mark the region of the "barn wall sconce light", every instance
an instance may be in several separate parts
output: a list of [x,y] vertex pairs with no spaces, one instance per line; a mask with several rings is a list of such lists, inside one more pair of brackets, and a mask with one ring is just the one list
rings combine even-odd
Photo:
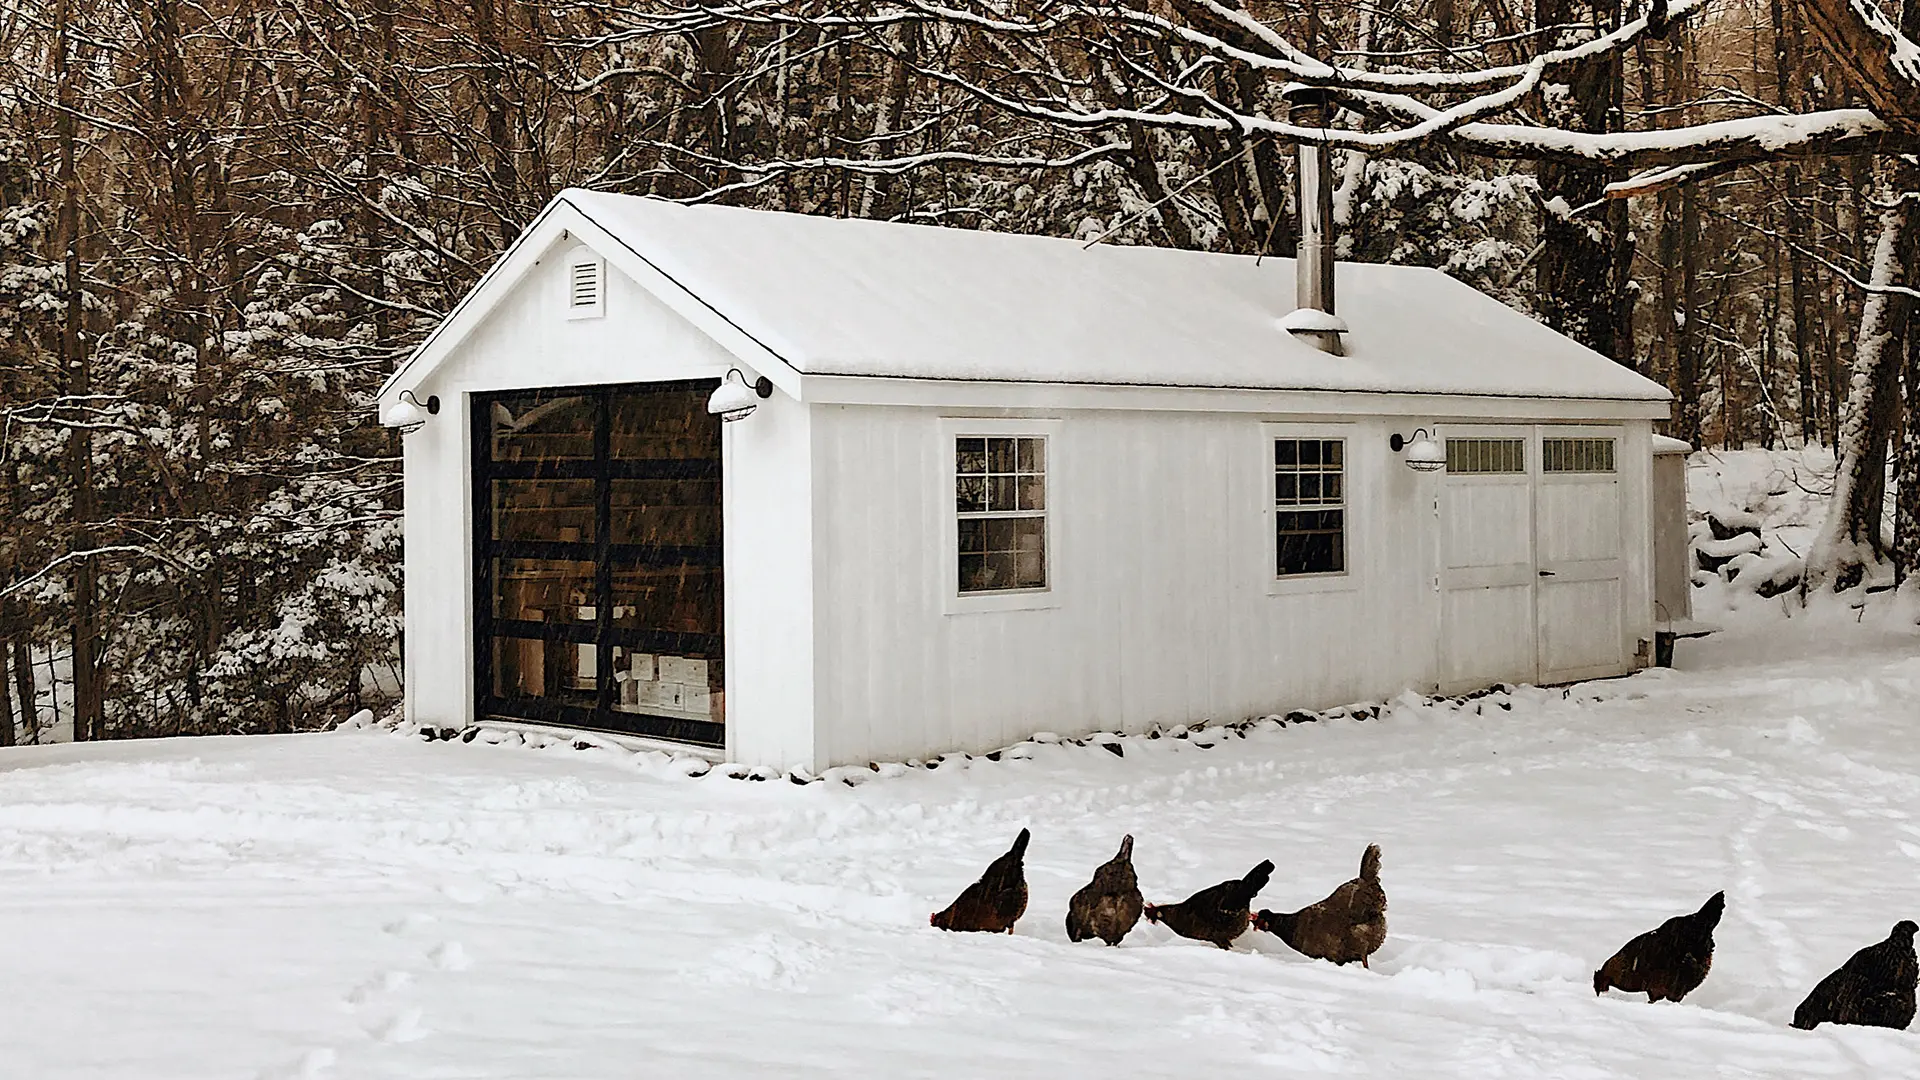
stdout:
[[429,415],[437,414],[440,409],[440,400],[437,395],[430,395],[423,403],[416,397],[411,389],[401,391],[396,402],[387,412],[383,420],[384,426],[401,428],[404,434],[423,425]]
[[1405,449],[1405,462],[1408,467],[1419,472],[1431,472],[1444,469],[1446,465],[1446,454],[1441,446],[1424,427],[1416,428],[1411,440],[1395,432],[1390,438],[1390,448],[1397,453]]
[[759,400],[770,398],[774,386],[769,378],[762,376],[749,385],[740,369],[734,368],[729,370],[720,385],[710,396],[707,403],[707,412],[720,417],[723,422],[738,421],[751,415],[757,409]]

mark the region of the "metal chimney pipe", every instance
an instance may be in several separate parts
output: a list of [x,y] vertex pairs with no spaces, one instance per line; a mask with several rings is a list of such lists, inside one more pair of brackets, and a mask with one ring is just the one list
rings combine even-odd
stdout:
[[[1336,317],[1332,185],[1330,153],[1325,147],[1301,141],[1297,146],[1297,199],[1299,220],[1296,271],[1297,310],[1283,321],[1289,331],[1318,349],[1336,355],[1342,354],[1341,337],[1346,325]],[[1326,128],[1331,104],[1326,89],[1292,83],[1281,92],[1289,104],[1289,120],[1295,127]]]

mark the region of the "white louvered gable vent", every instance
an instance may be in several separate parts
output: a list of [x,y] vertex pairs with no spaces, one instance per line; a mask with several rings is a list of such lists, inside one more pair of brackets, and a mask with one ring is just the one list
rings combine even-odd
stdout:
[[605,312],[605,261],[583,249],[574,255],[567,261],[566,304],[568,318],[586,318],[603,316]]

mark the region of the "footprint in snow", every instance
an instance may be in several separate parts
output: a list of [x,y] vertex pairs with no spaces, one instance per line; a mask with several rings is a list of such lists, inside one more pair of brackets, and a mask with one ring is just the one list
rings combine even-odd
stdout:
[[412,982],[412,975],[406,971],[394,970],[360,985],[348,993],[346,1003],[351,1006],[364,1005],[380,994],[390,994],[401,990]]
[[433,924],[436,920],[434,916],[418,912],[413,912],[394,922],[387,924],[384,928],[385,932],[396,935],[417,931]]
[[428,957],[435,966],[442,970],[453,972],[464,971],[471,967],[471,960],[462,944],[456,941],[449,941],[441,944],[429,952]]
[[298,1062],[288,1068],[269,1070],[260,1074],[260,1080],[321,1080],[330,1075],[333,1066],[337,1060],[337,1053],[331,1048],[322,1047],[311,1050],[304,1054]]
[[406,1043],[416,1041],[432,1033],[422,1026],[423,1010],[417,1007],[406,1009],[375,1029],[372,1033],[375,1038],[387,1043]]

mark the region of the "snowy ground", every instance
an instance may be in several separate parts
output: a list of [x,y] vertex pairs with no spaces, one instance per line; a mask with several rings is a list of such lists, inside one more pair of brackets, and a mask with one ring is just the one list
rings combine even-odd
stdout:
[[[1520,691],[1510,711],[1401,707],[1382,719],[1289,726],[1206,748],[1174,739],[1131,743],[1124,760],[1095,747],[1043,746],[1032,760],[950,766],[849,786],[686,778],[616,753],[423,742],[377,732],[20,748],[0,755],[0,1076],[31,1078],[590,1078],[874,1075],[948,1077],[1339,1075],[1445,1077],[1920,1076],[1920,1032],[1786,1027],[1793,1006],[1819,976],[1920,909],[1919,640],[1839,610],[1681,644],[1681,669],[1559,692]],[[1176,899],[1270,857],[1279,864],[1263,904],[1294,908],[1351,876],[1364,843],[1384,845],[1392,935],[1370,971],[1313,963],[1254,933],[1228,954],[1143,926],[1118,949],[1064,942],[1065,899],[1130,830],[1149,899]],[[1590,971],[1621,942],[1725,888],[1730,898],[1711,977],[1684,1005],[1591,994]],[[1033,827],[1030,910],[1014,938],[938,933],[926,923],[1024,824]]]

